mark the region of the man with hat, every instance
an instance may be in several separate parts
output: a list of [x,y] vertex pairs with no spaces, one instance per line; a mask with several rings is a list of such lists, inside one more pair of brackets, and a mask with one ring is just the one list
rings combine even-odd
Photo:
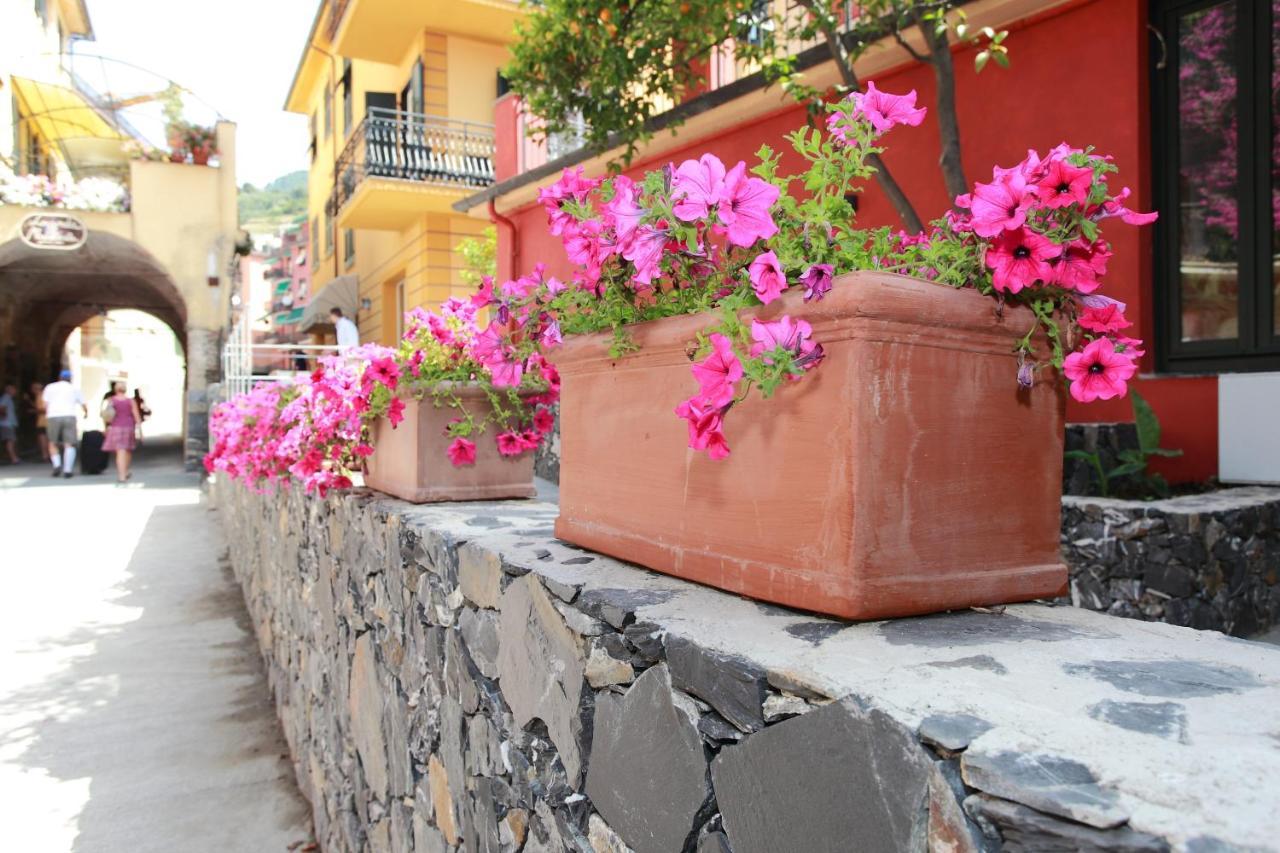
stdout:
[[72,478],[78,440],[78,430],[76,412],[77,406],[83,416],[87,417],[88,411],[81,393],[71,384],[72,372],[64,368],[60,373],[58,381],[46,385],[41,395],[46,408],[47,433],[50,446],[53,477]]

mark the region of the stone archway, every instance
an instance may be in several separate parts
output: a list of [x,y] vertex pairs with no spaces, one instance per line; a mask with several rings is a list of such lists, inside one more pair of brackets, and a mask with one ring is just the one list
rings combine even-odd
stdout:
[[[156,316],[172,330],[185,353],[188,347],[188,307],[181,291],[165,267],[144,248],[128,238],[104,231],[89,230],[83,245],[73,250],[54,250],[32,247],[16,237],[0,244],[0,340],[3,344],[1,373],[16,382],[45,381],[61,367],[63,348],[72,331],[93,317],[114,309],[137,309]],[[198,450],[203,444],[204,412],[198,412],[194,423],[191,411],[184,413],[184,430],[190,447],[193,436]],[[203,376],[193,378],[203,392]],[[194,380],[188,369],[186,383],[189,388]]]

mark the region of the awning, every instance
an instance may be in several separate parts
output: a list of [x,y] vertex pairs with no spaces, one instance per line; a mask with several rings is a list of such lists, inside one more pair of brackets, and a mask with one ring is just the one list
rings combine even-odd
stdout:
[[275,294],[282,294],[286,292],[291,284],[291,280],[286,279],[278,282],[275,287]]
[[132,138],[109,123],[77,90],[65,86],[40,82],[16,76],[11,78],[19,104],[19,121],[27,123],[49,147],[59,147],[73,168],[114,165],[128,161],[122,144]]
[[343,275],[334,278],[310,297],[310,303],[303,309],[303,314],[299,323],[300,331],[307,332],[318,326],[331,326],[329,315],[330,310],[335,307],[340,308],[347,317],[355,319],[359,308],[359,298],[358,281],[356,275]]
[[286,312],[277,313],[274,318],[274,324],[277,326],[297,324],[301,319],[304,312],[304,308],[297,308]]

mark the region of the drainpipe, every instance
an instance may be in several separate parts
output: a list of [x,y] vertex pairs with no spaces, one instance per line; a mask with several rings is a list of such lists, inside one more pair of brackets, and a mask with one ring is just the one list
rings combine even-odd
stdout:
[[510,266],[510,277],[513,279],[518,277],[520,252],[519,233],[513,221],[497,211],[495,201],[491,198],[488,203],[488,210],[491,220],[508,228],[511,235]]

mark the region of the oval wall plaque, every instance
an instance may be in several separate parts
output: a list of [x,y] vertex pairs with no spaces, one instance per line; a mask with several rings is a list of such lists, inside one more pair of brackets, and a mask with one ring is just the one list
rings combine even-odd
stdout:
[[84,223],[76,217],[65,213],[30,214],[23,219],[19,227],[20,237],[25,244],[37,249],[70,250],[76,249],[85,244],[88,230]]

